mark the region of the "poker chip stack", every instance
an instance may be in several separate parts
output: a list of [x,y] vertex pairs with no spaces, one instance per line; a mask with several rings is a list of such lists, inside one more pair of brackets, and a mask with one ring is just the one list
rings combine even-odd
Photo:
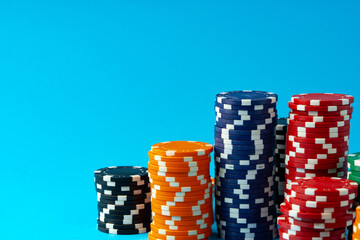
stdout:
[[291,111],[289,115],[286,150],[286,178],[288,183],[299,178],[321,176],[336,177],[347,178],[347,168],[346,157],[348,153],[348,146],[350,127],[350,120],[353,109],[351,106],[354,100],[353,96],[340,94],[314,93],[294,95],[289,103]]
[[277,95],[269,92],[253,91],[233,91],[216,95],[215,109],[216,113],[215,136],[215,174],[216,198],[215,210],[219,237],[227,239],[272,239],[277,236],[274,199],[274,164],[275,130],[277,122],[277,113],[276,109]]
[[278,219],[280,240],[284,239],[289,240],[294,239],[334,239],[341,240],[346,239],[346,227],[352,225],[355,213],[351,208],[358,191],[357,183],[346,179],[331,177],[315,177],[311,178],[304,178],[293,181],[287,185],[285,202],[281,204],[281,210],[283,214]]
[[97,224],[98,228],[101,232],[120,235],[127,234],[133,234],[144,233],[150,231],[151,216],[150,191],[148,173],[147,168],[131,166],[121,166],[117,167],[111,167],[99,169],[94,172],[95,178],[95,185],[97,193],[98,207],[98,217]]
[[174,141],[160,143],[153,145],[149,154],[149,173],[151,185],[152,207],[152,213],[153,221],[149,235],[149,240],[162,239],[206,239],[212,234],[211,227],[213,222],[212,193],[212,182],[210,177],[209,166],[211,159],[210,154],[213,150],[213,146],[207,143],[191,141]]
[[285,152],[286,144],[287,122],[287,118],[279,118],[278,123],[276,127],[276,145],[275,152],[274,156],[276,165],[275,172],[275,184],[276,194],[275,201],[276,211],[279,216],[281,213],[280,209],[280,205],[284,200],[285,178]]

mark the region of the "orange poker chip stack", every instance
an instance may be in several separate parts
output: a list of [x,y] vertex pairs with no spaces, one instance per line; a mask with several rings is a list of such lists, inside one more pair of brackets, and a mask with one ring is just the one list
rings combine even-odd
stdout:
[[151,187],[151,204],[153,221],[151,225],[151,231],[149,234],[149,240],[161,239],[188,240],[207,239],[211,234],[211,225],[213,224],[212,191],[212,181],[210,177],[209,165],[211,160],[210,154],[213,150],[213,146],[207,143],[191,141],[173,141],[155,144],[149,152],[149,157],[148,168]]
[[356,216],[355,220],[353,224],[353,230],[352,239],[355,240],[360,240],[360,207],[359,205],[356,209]]

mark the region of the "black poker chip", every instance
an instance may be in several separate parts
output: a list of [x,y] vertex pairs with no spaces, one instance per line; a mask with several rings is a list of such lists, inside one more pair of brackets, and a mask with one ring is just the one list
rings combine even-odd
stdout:
[[135,205],[142,204],[150,202],[150,197],[146,199],[141,199],[130,201],[122,201],[118,200],[118,201],[111,200],[100,198],[98,198],[98,203],[100,203],[106,205],[126,206],[131,206]]
[[147,227],[139,229],[125,229],[127,230],[119,229],[112,229],[104,228],[98,225],[98,230],[105,233],[121,235],[125,235],[136,234],[145,233],[150,231],[150,227]]
[[126,192],[126,191],[143,190],[150,190],[150,183],[144,184],[146,185],[134,186],[125,186],[127,185],[121,186],[112,186],[102,185],[98,183],[95,183],[95,187],[98,189],[107,190],[118,191],[122,191]]
[[147,168],[134,166],[117,166],[115,167],[108,167],[100,169],[95,171],[95,178],[100,180],[103,181],[126,182],[134,182],[148,179],[148,172]]
[[102,194],[107,195],[126,195],[131,196],[142,195],[147,193],[150,192],[150,188],[145,189],[141,189],[126,191],[116,190],[112,190],[100,189],[96,188],[96,191]]
[[100,214],[99,212],[98,217],[101,221],[108,223],[121,224],[127,224],[140,223],[148,221],[148,219],[150,219],[148,214],[132,215],[131,216],[127,215],[123,215],[123,216],[118,215]]
[[151,224],[151,221],[144,222],[131,224],[116,224],[103,222],[98,219],[97,222],[98,226],[103,227],[101,228],[106,228],[124,230],[134,230],[144,228],[149,228]]
[[98,207],[98,211],[114,215],[124,215],[135,214],[139,214],[145,212],[147,212],[151,210],[151,206],[149,202],[146,206],[145,204],[141,206],[137,209],[131,209],[127,208],[125,209],[115,209],[103,208],[99,206]]
[[149,179],[141,180],[142,181],[130,182],[124,182],[108,181],[104,181],[99,179],[95,177],[94,180],[95,180],[95,184],[99,184],[103,186],[116,187],[120,187],[127,186],[133,188],[135,188],[141,186],[147,186],[149,183],[150,182]]
[[132,204],[122,205],[118,205],[108,204],[98,203],[98,207],[107,209],[120,210],[129,210],[140,209],[144,208],[151,207],[150,201],[147,202],[149,203]]

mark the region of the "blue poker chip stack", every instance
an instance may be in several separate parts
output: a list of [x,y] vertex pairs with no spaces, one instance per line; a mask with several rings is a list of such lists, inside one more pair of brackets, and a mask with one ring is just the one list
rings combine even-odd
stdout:
[[216,117],[215,132],[215,142],[214,146],[215,154],[215,198],[216,202],[215,207],[216,218],[219,236],[225,239],[272,239],[277,237],[275,204],[274,203],[274,177],[275,167],[274,163],[275,135],[275,128],[277,124],[277,113],[276,109],[277,95],[273,93],[260,91],[234,91],[217,94],[215,104]]
[[276,194],[275,201],[276,211],[278,216],[282,214],[280,210],[280,204],[285,201],[284,200],[285,177],[285,154],[286,144],[287,122],[287,118],[279,118],[278,123],[276,127],[276,145],[274,157],[275,161],[275,184]]

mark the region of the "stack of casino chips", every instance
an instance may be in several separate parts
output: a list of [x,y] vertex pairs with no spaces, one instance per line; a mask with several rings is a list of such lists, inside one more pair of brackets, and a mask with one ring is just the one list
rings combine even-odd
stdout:
[[277,122],[277,113],[276,109],[277,95],[269,92],[253,91],[235,91],[217,94],[215,105],[216,114],[215,135],[215,182],[216,190],[215,199],[216,217],[219,236],[226,239],[273,239],[276,235],[276,227],[274,197],[274,163],[275,129]]
[[276,127],[276,145],[274,157],[276,165],[275,172],[275,186],[276,192],[275,201],[276,211],[279,216],[281,213],[280,209],[280,205],[284,200],[285,178],[285,154],[286,142],[287,122],[287,118],[279,118],[278,123]]
[[206,239],[212,234],[211,227],[213,222],[212,193],[212,182],[210,177],[209,166],[211,159],[210,154],[213,149],[212,145],[207,143],[191,141],[175,141],[155,144],[149,152],[149,173],[151,185],[151,191],[152,201],[151,201],[153,221],[149,235],[149,240],[160,239],[184,239],[188,240],[197,239]]
[[322,240],[329,239],[346,240],[346,227],[352,225],[355,213],[351,208],[358,191],[357,183],[346,179],[331,177],[314,177],[312,178],[304,178],[293,181],[287,185],[285,202],[281,204],[281,210],[283,214],[278,219],[280,240],[284,239],[289,240],[294,239],[317,239]]
[[102,232],[121,235],[126,234],[133,234],[144,233],[150,231],[151,216],[150,193],[149,181],[147,168],[131,166],[121,166],[117,167],[111,167],[99,169],[94,172],[95,178],[95,184],[97,193],[98,207],[98,229]]
[[291,111],[289,115],[286,149],[286,181],[290,182],[299,178],[321,176],[336,177],[347,178],[347,168],[346,157],[348,153],[348,144],[350,128],[350,120],[353,109],[350,104],[355,100],[352,96],[341,94],[313,93],[294,95],[289,103]]

